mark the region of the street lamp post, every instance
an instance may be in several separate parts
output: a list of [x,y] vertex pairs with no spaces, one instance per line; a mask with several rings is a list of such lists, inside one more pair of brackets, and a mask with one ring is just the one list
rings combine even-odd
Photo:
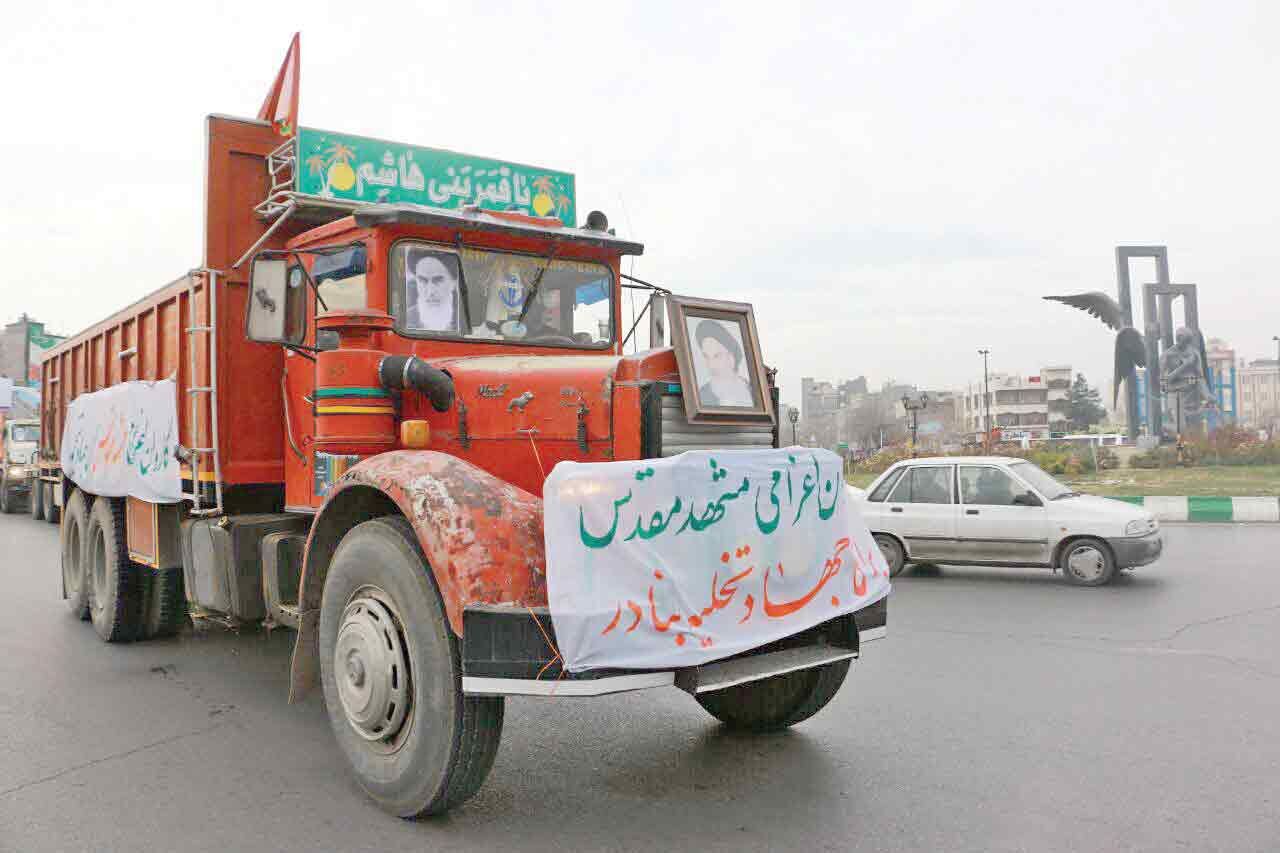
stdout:
[[1276,422],[1273,426],[1273,435],[1280,426],[1280,336],[1273,336],[1273,341],[1275,341],[1277,346],[1277,385],[1274,397],[1276,401]]
[[788,413],[788,417],[792,426],[793,434],[793,445],[798,444],[797,437],[797,425],[800,415],[799,411],[795,408],[791,408]]
[[924,410],[927,406],[928,400],[927,393],[921,392],[917,400],[913,401],[906,393],[902,399],[902,404],[906,413],[911,416],[911,455],[914,459],[916,454],[918,419],[917,421],[918,412]]
[[991,431],[990,410],[989,374],[988,365],[989,349],[981,349],[977,351],[983,357],[984,367],[984,394],[983,398],[984,408],[984,447],[989,453],[990,447],[990,437]]

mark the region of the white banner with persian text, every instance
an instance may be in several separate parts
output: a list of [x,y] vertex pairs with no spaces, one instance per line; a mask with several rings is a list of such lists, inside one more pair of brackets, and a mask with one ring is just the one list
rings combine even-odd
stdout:
[[174,503],[182,499],[181,474],[175,453],[178,448],[177,388],[174,379],[154,382],[131,381],[79,396],[68,407],[60,451],[60,461],[64,475],[89,493],[114,497],[131,496],[154,503]]
[[603,463],[560,462],[543,486],[549,605],[559,650],[567,669],[574,672],[602,668],[663,668],[696,665],[749,650],[874,603],[889,592],[888,568],[844,485],[842,459],[828,451],[796,447],[785,449],[687,452],[669,459]]

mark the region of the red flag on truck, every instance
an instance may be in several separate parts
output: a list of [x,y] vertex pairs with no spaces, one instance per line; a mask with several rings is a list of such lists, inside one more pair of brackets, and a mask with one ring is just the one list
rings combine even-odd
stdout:
[[270,121],[278,134],[285,137],[296,136],[297,126],[298,102],[300,71],[300,33],[295,33],[289,47],[281,67],[258,114],[260,120]]

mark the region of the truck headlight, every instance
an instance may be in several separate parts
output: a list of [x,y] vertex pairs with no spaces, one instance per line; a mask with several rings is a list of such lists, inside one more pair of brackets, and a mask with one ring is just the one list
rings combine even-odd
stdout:
[[1128,523],[1125,530],[1125,536],[1140,536],[1152,532],[1156,529],[1156,525],[1153,520],[1139,519]]
[[14,466],[9,469],[10,476],[20,479],[27,477],[29,472],[28,468],[24,466]]

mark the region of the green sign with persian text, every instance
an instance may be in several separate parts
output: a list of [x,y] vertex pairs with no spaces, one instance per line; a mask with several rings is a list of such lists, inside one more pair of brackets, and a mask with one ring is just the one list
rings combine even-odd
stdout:
[[575,186],[572,174],[441,150],[300,127],[297,137],[296,191],[318,197],[373,203],[407,202],[442,208],[458,208],[472,204],[488,210],[513,210],[532,215],[557,218],[570,228],[576,225]]

